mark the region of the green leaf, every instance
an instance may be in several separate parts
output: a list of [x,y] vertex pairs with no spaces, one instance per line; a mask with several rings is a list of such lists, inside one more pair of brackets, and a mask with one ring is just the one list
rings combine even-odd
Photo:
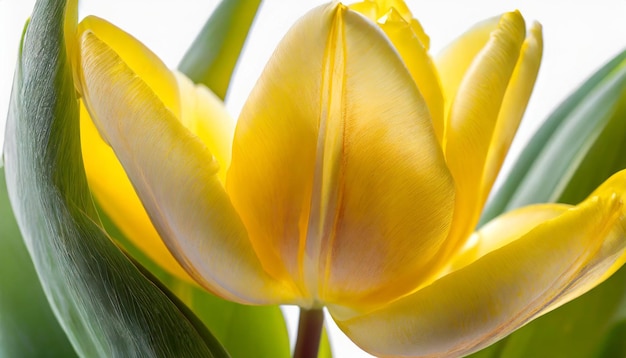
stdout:
[[204,323],[225,348],[233,358],[260,357],[290,357],[289,339],[285,322],[279,306],[247,306],[224,300],[205,291],[168,273],[135,246],[119,229],[106,214],[99,208],[100,216],[108,233],[137,260],[179,297]]
[[[10,200],[25,243],[52,309],[79,356],[130,357],[148,356],[201,357],[223,357],[227,355],[219,344],[189,310],[137,268],[112,242],[102,229],[88,189],[82,163],[79,138],[78,105],[64,40],[64,22],[66,14],[76,15],[75,1],[69,8],[64,0],[39,0],[36,5],[23,42],[14,82],[7,125],[4,154],[6,181]],[[67,23],[75,24],[76,19],[72,16]]]
[[53,313],[45,296],[14,217],[9,201],[4,173],[4,169],[0,167],[0,273],[0,329],[0,357],[77,357],[75,352]]
[[193,82],[204,84],[223,100],[225,98],[232,74],[261,1],[262,0],[223,0],[208,20],[179,65],[179,70],[187,75]]
[[[0,357],[76,357],[75,352],[53,313],[46,298],[24,243],[10,205],[3,164],[0,159],[0,274],[0,330]],[[28,25],[28,21],[24,28],[24,33]]]
[[[626,50],[599,70],[573,94],[551,115],[525,148],[502,187],[490,201],[481,221],[483,223],[505,211],[531,203],[546,202],[578,203],[591,193],[594,189],[614,173],[626,167],[626,70]],[[624,356],[626,337],[624,322],[626,318],[626,266],[609,279],[590,292],[552,312],[539,318],[502,340],[471,357],[477,358],[498,357],[607,357]]]

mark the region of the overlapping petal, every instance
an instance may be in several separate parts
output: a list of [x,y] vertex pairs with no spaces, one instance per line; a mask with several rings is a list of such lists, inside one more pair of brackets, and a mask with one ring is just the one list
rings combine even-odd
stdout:
[[82,154],[89,185],[91,191],[102,208],[116,224],[124,234],[135,246],[167,271],[189,282],[193,281],[171,254],[154,228],[124,170],[111,148],[102,140],[87,111],[81,102],[80,122]]
[[500,216],[470,236],[466,244],[450,261],[447,268],[441,274],[441,276],[464,267],[486,254],[504,246],[517,239],[541,223],[554,218],[562,214],[572,207],[570,205],[560,204],[542,204],[524,207],[512,212],[506,213]]
[[[512,139],[510,127],[517,128],[523,112],[519,108],[524,109],[529,97],[541,56],[541,31],[534,27],[527,41],[524,21],[519,12],[512,12],[503,15],[482,50],[477,53],[459,84],[458,91],[452,102],[447,120],[444,144],[446,159],[457,186],[457,197],[452,231],[447,243],[447,251],[441,255],[444,260],[461,245],[474,228],[501,163],[501,157],[507,151]],[[521,78],[519,73],[535,76]],[[507,98],[506,108],[504,102]]]
[[496,125],[502,102],[518,60],[520,52],[525,36],[524,20],[517,11],[503,15],[498,26],[483,49],[475,57],[460,83],[458,92],[453,101],[447,121],[445,144],[445,152],[449,167],[457,183],[457,191],[464,197],[456,204],[466,206],[458,217],[470,217],[474,215],[476,204],[466,204],[482,196],[473,193],[481,190],[482,174],[494,129]]
[[[227,113],[221,101],[204,86],[195,86],[182,75],[174,75],[159,61],[154,61],[155,56],[140,43],[129,35],[104,20],[89,16],[80,25],[81,31],[91,31],[110,40],[109,45],[124,59],[129,59],[139,71],[138,76],[148,76],[154,91],[166,91],[157,96],[168,101],[170,110],[180,109],[179,117],[183,125],[200,137],[207,146],[220,165],[219,177],[223,180],[230,161],[230,148],[234,131],[234,122]],[[114,152],[101,138],[86,109],[81,102],[81,140],[84,163],[90,187],[99,203],[124,234],[144,253],[162,267],[182,279],[193,281],[180,266],[166,247],[153,226]],[[177,89],[175,97],[172,91]],[[177,82],[170,82],[174,78]]]
[[226,178],[226,174],[231,162],[232,143],[235,129],[235,121],[227,112],[223,102],[216,95],[203,85],[196,85],[190,80],[182,74],[176,73],[179,90],[179,97],[181,101],[181,115],[180,120],[183,126],[196,135],[207,147],[219,165],[218,177],[223,184]]
[[[158,57],[141,43],[123,31],[104,20],[94,16],[88,16],[79,23],[78,28],[78,34],[88,31],[96,35],[104,43],[109,47],[115,50],[118,55],[131,70],[144,80],[147,86],[157,95],[159,99],[175,116],[179,116],[181,111],[176,80],[173,74],[162,62]],[[80,50],[75,60],[79,60],[80,55]],[[77,85],[81,86],[81,81],[77,81]],[[79,79],[83,74],[77,73]],[[80,63],[76,67],[80,68]],[[79,49],[82,46],[78,44]]]
[[543,51],[542,29],[540,24],[535,22],[531,27],[521,49],[519,58],[506,90],[491,139],[482,176],[480,192],[482,196],[476,200],[481,206],[478,211],[482,211],[482,205],[485,203],[503,163],[506,155],[516,133],[530,98],[538,73]]
[[428,52],[429,48],[429,40],[418,21],[414,18],[405,3],[401,1],[383,1],[367,0],[362,2],[353,4],[350,8],[366,16],[383,30],[400,55],[412,76],[427,104],[438,141],[442,143],[444,128],[444,99],[438,76],[437,70],[433,61]]
[[313,301],[338,302],[353,306],[370,305],[385,301],[409,290],[431,269],[430,263],[446,237],[452,211],[454,187],[433,130],[427,106],[401,59],[377,26],[340,4],[315,9],[297,23],[280,44],[245,106],[238,123],[233,148],[233,158],[227,181],[227,189],[250,234],[254,246],[265,268],[275,276],[291,275]]
[[[441,278],[430,285],[377,311],[353,318],[335,317],[339,325],[356,343],[369,352],[383,356],[421,356],[426,357],[457,356],[471,353],[501,338],[535,317],[555,308],[598,284],[626,261],[626,212],[623,201],[626,188],[626,170],[617,174],[579,206],[563,211],[562,207],[552,205],[513,212],[487,226],[480,234],[481,239],[495,243],[487,245],[494,250],[478,254],[475,261]],[[525,219],[531,218],[535,222],[542,218],[552,218],[532,227]]]
[[451,105],[458,92],[460,84],[475,58],[488,42],[493,31],[497,29],[500,22],[500,17],[493,17],[477,24],[456,39],[445,48],[440,53],[436,55],[434,60],[437,68],[444,96],[445,117],[448,117]]
[[[151,85],[144,81],[143,73],[137,72],[104,41],[100,39],[99,32],[87,28],[79,34],[81,54],[81,88],[85,103],[100,133],[111,146],[124,168],[158,232],[176,258],[192,277],[209,290],[234,301],[256,303],[271,303],[288,301],[293,298],[293,292],[288,284],[274,279],[263,270],[249,242],[246,231],[231,204],[218,177],[219,164],[206,145],[182,126],[173,108],[178,102],[178,92],[173,106],[166,105],[166,101],[155,90],[159,84]],[[174,90],[178,89],[174,80]]]

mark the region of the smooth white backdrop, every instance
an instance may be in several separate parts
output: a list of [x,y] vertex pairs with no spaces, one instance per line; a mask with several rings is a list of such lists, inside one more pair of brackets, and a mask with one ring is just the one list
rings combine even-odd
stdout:
[[[548,1],[480,0],[472,1],[452,0],[430,1],[408,0],[409,6],[430,36],[432,54],[436,53],[450,41],[477,21],[518,8],[529,22],[535,20],[542,23],[544,31],[544,58],[536,86],[520,130],[511,150],[510,157],[514,157],[536,128],[562,100],[600,66],[626,47],[626,0],[601,0],[597,1],[557,0]],[[132,34],[147,45],[170,67],[175,67],[216,4],[216,0],[185,0],[181,1],[155,0],[83,0],[80,5],[80,17],[91,14],[105,18]],[[264,0],[237,68],[227,100],[228,110],[236,117],[263,67],[278,42],[294,21],[312,7],[325,2],[318,0]],[[34,0],[0,0],[0,146],[4,138],[4,129],[14,67],[22,26],[32,10]],[[353,345],[333,324],[329,317],[331,342],[335,357],[370,357]],[[297,325],[297,308],[284,307],[292,339]]]

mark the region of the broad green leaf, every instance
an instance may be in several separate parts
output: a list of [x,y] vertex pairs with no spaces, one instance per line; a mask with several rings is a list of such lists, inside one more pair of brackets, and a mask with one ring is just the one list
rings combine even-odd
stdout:
[[[626,57],[625,50],[597,72],[561,105],[550,117],[525,148],[503,186],[490,202],[481,222],[485,222],[503,212],[520,206],[538,202],[550,202],[577,203],[583,199],[612,174],[626,167]],[[476,358],[499,357],[611,357],[624,356],[626,337],[624,326],[626,319],[626,268],[622,268],[608,280],[587,294],[536,320],[488,348],[471,356]]]
[[[53,313],[46,298],[24,243],[10,205],[2,160],[0,160],[0,357],[76,357],[75,352]],[[24,28],[26,31],[27,23]]]
[[184,73],[194,82],[204,84],[223,100],[225,98],[232,74],[261,1],[262,0],[223,0],[211,16],[179,64],[179,70]]
[[26,358],[51,357],[76,357],[71,345],[53,313],[45,296],[14,217],[9,201],[3,168],[0,168],[0,357],[22,357]]
[[189,283],[179,279],[161,268],[130,241],[124,235],[106,215],[103,210],[99,210],[102,221],[108,233],[124,247],[128,250],[130,254],[152,273],[183,301],[204,323],[229,353],[233,358],[260,357],[290,357],[289,339],[285,322],[279,306],[247,306],[224,300],[213,295]]
[[[41,0],[36,3],[32,18],[25,35],[15,75],[6,132],[4,155],[6,181],[10,200],[25,243],[52,309],[78,354],[87,357],[135,357],[152,356],[183,357],[222,357],[227,355],[219,344],[189,310],[132,263],[113,243],[101,227],[87,185],[81,157],[79,137],[78,105],[64,39],[64,29],[70,31],[76,20],[76,1]],[[70,15],[67,21],[69,28],[64,28],[66,13]]]

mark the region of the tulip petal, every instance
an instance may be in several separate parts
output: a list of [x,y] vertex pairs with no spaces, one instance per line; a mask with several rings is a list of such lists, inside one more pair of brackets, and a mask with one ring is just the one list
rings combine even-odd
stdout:
[[81,101],[80,122],[82,155],[89,185],[91,191],[102,208],[116,224],[124,234],[139,249],[163,268],[177,277],[188,282],[194,282],[174,258],[167,248],[154,228],[122,167],[112,149],[102,140],[83,103]]
[[506,245],[517,239],[541,223],[559,216],[572,207],[571,205],[561,204],[542,204],[528,206],[499,216],[497,220],[493,220],[472,235],[468,240],[463,249],[454,256],[447,269],[441,272],[442,276],[451,272],[462,268],[475,261],[486,254]]
[[444,108],[443,95],[435,65],[428,52],[429,46],[429,39],[417,20],[413,18],[406,4],[402,1],[383,2],[379,1],[366,1],[350,5],[350,8],[361,13],[380,26],[402,58],[425,100],[428,106],[437,139],[442,143],[444,128]]
[[521,53],[505,94],[495,127],[488,154],[483,175],[481,192],[482,196],[477,202],[484,203],[495,181],[510,146],[516,133],[526,108],[538,74],[543,51],[542,32],[541,25],[534,22],[522,47]]
[[[141,71],[138,75],[145,75],[153,83],[152,90],[165,91],[158,98],[167,98],[170,102],[169,108],[180,108],[182,124],[200,137],[220,164],[219,178],[223,181],[230,162],[231,143],[234,132],[234,122],[227,113],[221,101],[203,86],[195,86],[185,77],[179,74],[174,77],[160,60],[148,49],[123,31],[106,21],[90,16],[81,25],[82,31],[94,31],[99,34],[104,33],[115,47],[114,51],[123,58],[132,59]],[[81,143],[85,167],[91,191],[107,214],[130,240],[144,253],[167,271],[189,282],[194,282],[173,257],[154,228],[122,167],[112,149],[102,140],[83,103],[81,103]],[[172,77],[178,82],[179,92],[174,99],[171,93],[173,88]],[[163,82],[157,85],[157,79]]]
[[211,152],[220,165],[219,177],[224,181],[227,169],[230,164],[231,146],[234,133],[235,122],[227,112],[223,102],[204,85],[194,85],[185,75],[171,72],[160,59],[140,42],[127,33],[105,20],[92,16],[88,16],[80,23],[79,28],[80,33],[87,31],[94,33],[102,41],[115,52],[128,67],[141,78],[171,112],[181,121],[184,126],[201,139]]
[[276,51],[244,108],[236,129],[232,163],[227,179],[227,189],[250,234],[254,246],[266,269],[276,275],[291,275],[312,298],[324,302],[341,300],[359,305],[376,304],[404,292],[429,273],[429,263],[446,237],[454,198],[454,188],[431,124],[427,107],[404,64],[385,36],[375,25],[338,3],[313,10],[292,28]]
[[462,80],[477,55],[485,46],[489,40],[491,33],[497,29],[500,21],[500,17],[493,17],[477,24],[452,42],[437,55],[434,60],[439,73],[439,77],[443,91],[445,103],[445,116],[447,117],[452,103],[456,95]]
[[[386,19],[385,23],[380,25],[383,30],[390,39],[406,65],[425,100],[428,106],[435,132],[439,143],[442,143],[444,134],[444,99],[436,68],[429,54],[426,46],[419,41],[418,37],[412,30],[410,23],[405,22],[399,15],[392,11]],[[414,23],[418,21],[413,19]]]
[[181,110],[181,123],[190,131],[200,138],[207,147],[220,166],[218,174],[219,179],[224,183],[227,171],[231,161],[232,143],[234,135],[235,126],[235,122],[228,113],[222,101],[204,85],[195,85],[183,74],[177,73],[176,76],[180,90]]
[[[180,107],[176,80],[173,74],[162,62],[159,58],[142,44],[130,35],[115,26],[104,20],[94,16],[88,16],[80,22],[78,29],[78,33],[83,33],[87,31],[94,33],[103,42],[109,47],[113,49],[132,71],[145,81],[146,85],[153,91],[169,110],[173,112],[176,116],[180,116]],[[79,92],[82,92],[79,81],[77,84],[79,88]],[[80,69],[80,64],[74,66]],[[78,77],[82,76],[79,72]]]
[[154,225],[171,252],[192,277],[209,290],[224,298],[245,303],[277,303],[290,302],[294,294],[289,285],[275,280],[264,272],[251,246],[244,228],[218,178],[219,164],[205,145],[182,126],[173,112],[143,79],[105,42],[94,32],[86,29],[79,38],[81,51],[81,87],[86,105],[101,135],[106,138],[125,169]]
[[[498,224],[482,234],[509,236],[512,229],[522,236],[482,256],[474,262],[441,278],[430,285],[379,310],[358,317],[341,317],[342,311],[329,307],[344,332],[361,347],[370,353],[383,356],[410,356],[433,357],[466,355],[494,342],[538,316],[567,302],[598,284],[626,261],[626,219],[623,201],[626,190],[626,172],[621,172],[608,181],[591,197],[581,204],[530,229],[522,220],[515,220],[515,213],[507,219],[510,223],[517,221],[518,225],[513,228]],[[549,207],[545,210],[539,207],[539,216],[551,217],[555,214],[545,214],[553,209],[557,212],[562,209]],[[520,215],[529,217],[523,208]]]
[[461,82],[449,114],[444,141],[446,160],[456,184],[457,196],[451,234],[446,244],[447,248],[441,256],[445,261],[471,233],[477,222],[489,188],[485,188],[482,181],[487,158],[503,99],[517,64],[521,48],[525,38],[525,27],[523,18],[518,11],[502,15],[498,26],[483,49],[478,53]]

